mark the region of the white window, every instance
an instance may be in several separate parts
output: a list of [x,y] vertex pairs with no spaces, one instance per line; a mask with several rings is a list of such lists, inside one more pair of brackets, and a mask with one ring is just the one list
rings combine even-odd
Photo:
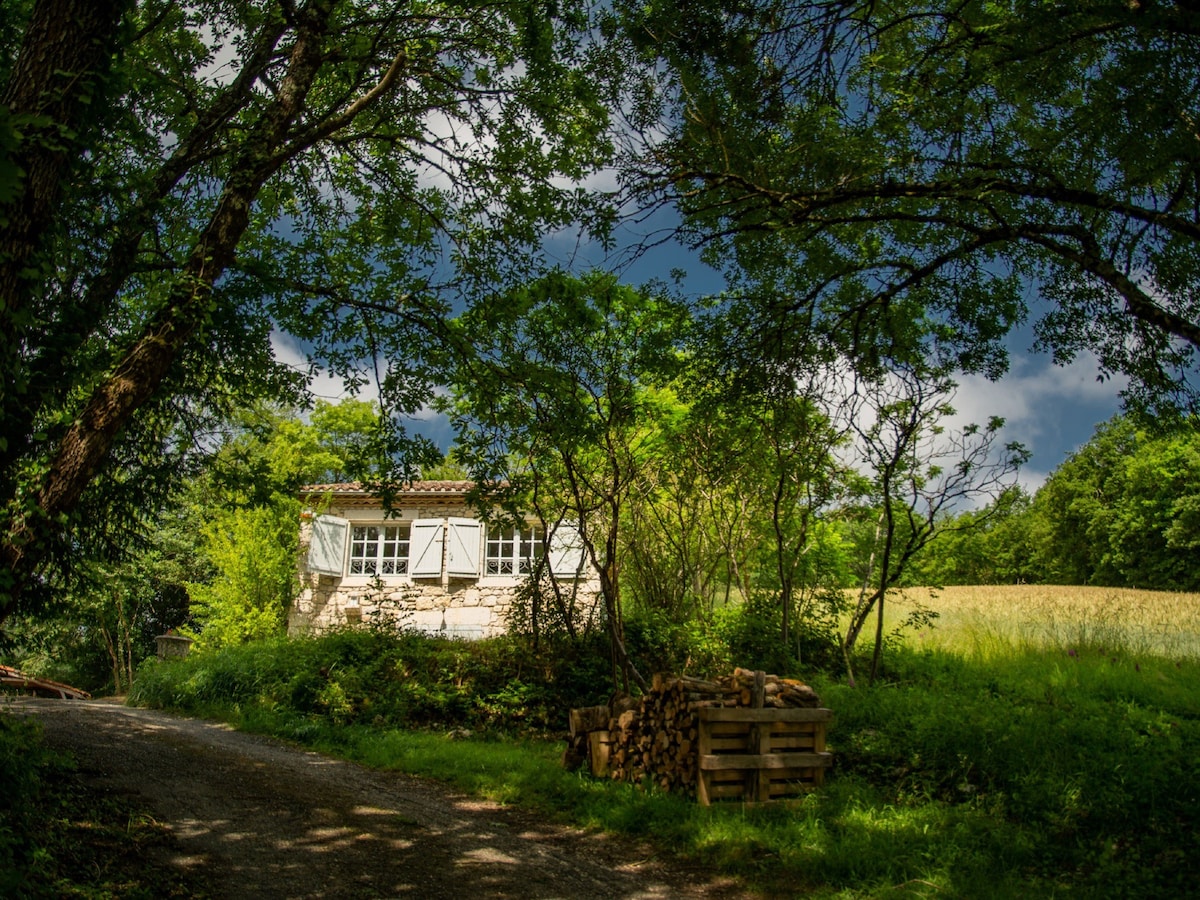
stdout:
[[409,525],[355,525],[352,529],[350,545],[349,575],[387,576],[408,574],[409,562]]
[[488,533],[485,563],[485,575],[527,575],[532,573],[535,564],[544,554],[544,539],[541,529],[531,526],[518,528],[493,526]]

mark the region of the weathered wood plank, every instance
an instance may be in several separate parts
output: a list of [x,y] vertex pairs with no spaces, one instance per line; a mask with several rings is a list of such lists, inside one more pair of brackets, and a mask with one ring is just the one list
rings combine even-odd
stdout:
[[606,705],[569,709],[569,735],[573,738],[578,735],[592,731],[607,729],[610,716],[610,708]]
[[832,710],[822,708],[757,709],[729,707],[713,707],[696,710],[702,722],[760,722],[769,721],[792,722],[829,722],[834,718]]
[[757,754],[715,754],[701,755],[698,760],[700,771],[711,771],[776,769],[825,767],[831,765],[832,753],[779,753]]

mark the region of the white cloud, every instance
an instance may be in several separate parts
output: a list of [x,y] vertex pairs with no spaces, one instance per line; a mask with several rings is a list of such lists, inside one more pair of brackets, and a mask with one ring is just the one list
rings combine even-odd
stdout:
[[[293,337],[275,329],[271,335],[270,342],[275,359],[293,370],[307,375],[309,390],[318,399],[336,401],[351,395],[347,390],[341,378],[322,368],[310,373],[310,365],[307,356]],[[364,400],[378,399],[378,391],[372,380],[368,380],[366,384],[352,395]]]
[[1014,357],[1010,372],[1000,381],[992,382],[981,376],[962,376],[952,404],[957,412],[947,424],[954,429],[971,423],[984,424],[993,416],[1005,418],[1004,441],[1021,441],[1032,453],[1031,465],[1021,472],[1020,482],[1032,492],[1067,455],[1090,439],[1094,427],[1112,416],[1119,408],[1119,393],[1125,383],[1119,379],[1097,381],[1098,368],[1095,357],[1083,355],[1067,366],[1056,366],[1043,356]]
[[[335,403],[350,396],[366,401],[379,400],[378,388],[369,372],[366,383],[357,391],[352,393],[346,389],[342,379],[324,370],[318,370],[309,376],[309,389],[315,398]],[[447,417],[427,404],[415,413],[401,417],[407,429],[412,433],[426,436],[444,451],[451,445],[454,435]],[[308,373],[310,369],[307,357],[296,341],[291,336],[275,330],[271,336],[271,345],[276,360],[301,373]]]

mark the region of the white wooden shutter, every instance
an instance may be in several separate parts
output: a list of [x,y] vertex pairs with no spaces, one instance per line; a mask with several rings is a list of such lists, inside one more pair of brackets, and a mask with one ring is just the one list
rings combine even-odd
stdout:
[[346,543],[350,525],[348,520],[336,516],[322,515],[316,517],[313,522],[311,539],[308,556],[308,568],[311,572],[338,577],[344,574]]
[[578,527],[570,524],[560,523],[550,536],[548,552],[551,574],[577,578],[581,571],[584,559],[584,548]]
[[418,577],[440,576],[442,569],[443,523],[441,519],[418,519],[412,523],[410,531],[410,562],[409,571],[411,576]]
[[449,518],[449,548],[447,566],[447,571],[450,576],[463,577],[478,577],[480,570],[480,553],[482,530],[482,523],[473,519]]

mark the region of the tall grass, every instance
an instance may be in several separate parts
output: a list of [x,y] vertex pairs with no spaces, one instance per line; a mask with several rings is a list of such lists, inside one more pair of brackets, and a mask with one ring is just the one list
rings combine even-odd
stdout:
[[910,646],[938,648],[1002,658],[1016,651],[1044,649],[1060,650],[1105,649],[1141,655],[1156,655],[1174,659],[1200,659],[1200,594],[1097,587],[1020,585],[1012,586],[955,586],[937,589],[914,588],[889,594],[889,619],[893,627],[918,605],[938,612],[936,627],[908,636]]
[[1200,699],[1200,657],[1193,652],[1196,596],[1070,589],[949,589],[924,602],[942,611],[939,626],[888,649],[886,680],[874,688],[852,687],[835,676],[809,678],[837,718],[829,737],[836,763],[826,786],[795,802],[756,808],[733,805],[704,809],[686,799],[589,778],[559,767],[560,743],[530,738],[539,728],[564,728],[566,707],[605,690],[603,660],[536,658],[509,642],[457,644],[360,632],[258,646],[143,669],[136,686],[140,701],[221,715],[247,728],[281,735],[370,765],[430,775],[503,803],[519,803],[561,820],[650,839],[665,849],[740,876],[773,896],[1172,897],[1188,894],[1200,873]]

